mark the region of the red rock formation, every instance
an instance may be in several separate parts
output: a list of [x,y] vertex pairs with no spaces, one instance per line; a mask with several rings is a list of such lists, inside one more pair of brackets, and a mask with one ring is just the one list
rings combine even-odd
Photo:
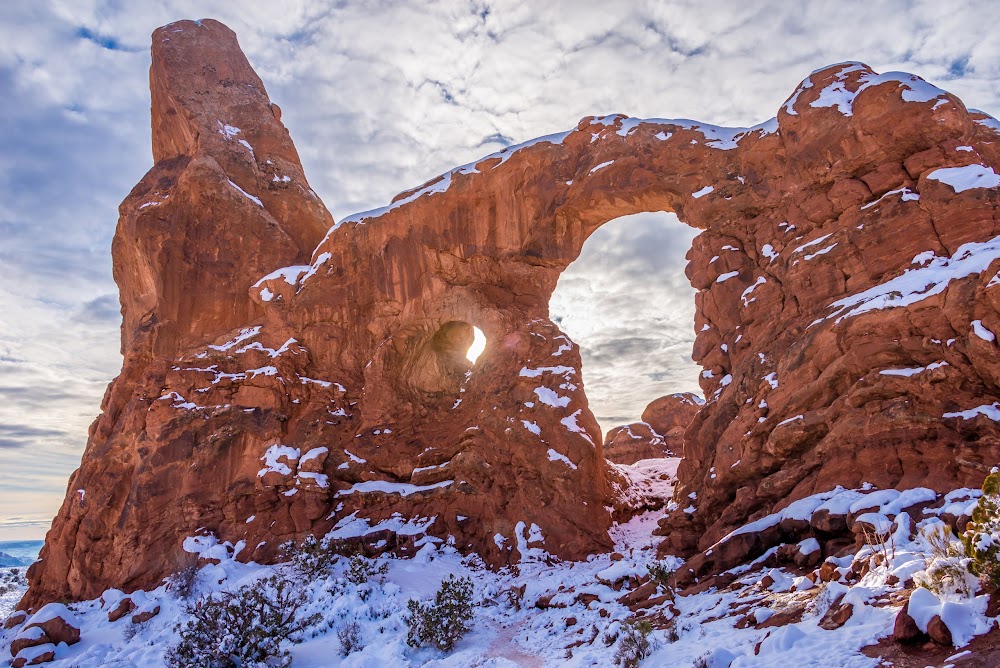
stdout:
[[[876,75],[864,65],[838,65],[809,76],[769,124],[739,131],[683,121],[642,121],[619,116],[585,119],[571,132],[513,147],[399,195],[388,208],[340,221],[305,259],[330,217],[307,186],[289,139],[229,30],[211,21],[177,23],[154,32],[152,79],[155,166],[123,203],[114,249],[116,276],[122,291],[124,370],[111,388],[21,606],[58,598],[94,597],[107,587],[148,587],[192,558],[238,551],[238,558],[275,559],[279,543],[313,534],[383,537],[401,549],[420,531],[479,552],[493,565],[517,559],[528,544],[570,559],[607,548],[612,483],[582,385],[578,350],[548,318],[548,300],[561,271],[577,257],[586,238],[607,220],[640,211],[669,210],[700,230],[686,271],[698,293],[695,356],[708,400],[686,432],[677,494],[694,512],[677,511],[664,520],[665,548],[686,553],[709,546],[733,527],[814,491],[869,482],[883,487],[977,485],[1000,453],[996,424],[1000,361],[991,332],[1000,330],[1000,243],[996,221],[997,123],[910,75]],[[473,367],[463,359],[473,324],[486,332],[488,347]],[[956,192],[957,175],[982,186]]]
[[604,455],[610,461],[621,464],[632,464],[643,459],[679,456],[682,450],[684,432],[693,420],[703,402],[691,393],[679,393],[658,398],[649,404],[642,413],[642,421],[613,428],[606,434],[604,444]]

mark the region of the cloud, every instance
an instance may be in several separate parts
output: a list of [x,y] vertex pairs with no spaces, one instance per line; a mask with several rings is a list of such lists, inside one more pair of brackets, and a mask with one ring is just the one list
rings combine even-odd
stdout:
[[[770,117],[808,71],[835,62],[861,59],[881,71],[913,71],[953,92],[973,107],[1000,112],[1000,44],[993,35],[1000,8],[990,1],[955,3],[850,0],[836,3],[649,1],[614,3],[592,0],[550,2],[382,0],[363,2],[172,0],[126,3],[109,0],[0,3],[0,89],[7,93],[0,109],[0,239],[0,379],[0,424],[64,432],[65,436],[11,437],[33,447],[4,448],[0,477],[0,515],[26,497],[3,491],[35,484],[46,491],[30,498],[50,515],[59,502],[68,472],[76,464],[106,384],[121,368],[110,253],[119,202],[149,167],[148,35],[156,27],[181,18],[217,17],[238,32],[241,44],[283,112],[311,182],[336,217],[386,204],[393,195],[502,146],[573,127],[584,116],[615,111],[642,117],[687,117],[725,125],[751,125]],[[691,383],[691,293],[680,271],[692,231],[678,225],[662,229],[616,221],[599,230],[559,285],[569,303],[562,324],[583,347],[585,383],[601,424],[633,418],[648,399]],[[33,466],[58,475],[32,473]]]

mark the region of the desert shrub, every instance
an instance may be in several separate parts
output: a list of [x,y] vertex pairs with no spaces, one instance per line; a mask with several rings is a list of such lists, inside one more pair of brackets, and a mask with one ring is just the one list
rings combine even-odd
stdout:
[[934,525],[921,530],[921,534],[930,548],[930,558],[925,560],[925,567],[923,571],[914,574],[914,583],[940,595],[954,595],[965,597],[973,595],[978,587],[974,577],[970,576],[968,559],[965,554],[964,545],[953,536],[950,527],[943,525]]
[[624,668],[634,668],[650,655],[653,649],[650,637],[652,630],[652,624],[647,620],[638,620],[623,624],[615,656],[616,664]]
[[972,574],[980,578],[984,585],[991,591],[1000,590],[1000,470],[994,467],[983,483],[982,489],[983,493],[972,513],[972,519],[962,536],[965,555],[969,558],[968,569]]
[[185,600],[190,598],[197,584],[198,576],[198,568],[194,565],[190,565],[175,572],[167,578],[166,582],[168,590],[172,591],[180,598]]
[[358,547],[341,541],[328,538],[318,539],[310,534],[298,546],[291,540],[281,546],[282,554],[290,561],[289,566],[295,575],[303,579],[316,579],[327,576],[340,556],[358,556]]
[[201,598],[186,609],[190,618],[186,624],[178,625],[179,642],[167,652],[167,664],[173,668],[189,667],[224,668],[286,668],[291,665],[291,655],[281,645],[320,620],[320,615],[300,616],[301,610],[307,599],[305,592],[288,581],[275,576],[267,578],[244,586],[233,592],[217,592]]
[[408,601],[408,628],[407,643],[413,647],[432,646],[443,651],[450,651],[458,641],[470,630],[473,616],[473,586],[470,578],[448,575],[443,581],[432,602],[423,603],[415,600]]
[[351,557],[346,575],[346,579],[353,584],[357,585],[361,585],[366,583],[376,576],[384,576],[388,571],[388,564],[383,563],[378,565],[373,561],[368,559],[361,555],[355,555]]
[[340,645],[340,652],[341,656],[345,657],[364,648],[360,625],[356,621],[351,620],[339,627],[337,631],[337,635]]
[[673,600],[676,586],[676,574],[674,569],[665,561],[655,561],[647,565],[647,569],[649,573],[651,580],[655,582],[659,590],[661,590]]

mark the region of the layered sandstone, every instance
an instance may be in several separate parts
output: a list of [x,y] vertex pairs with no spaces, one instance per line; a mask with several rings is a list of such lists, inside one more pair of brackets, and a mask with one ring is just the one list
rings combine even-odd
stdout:
[[[574,130],[501,151],[401,194],[385,209],[349,217],[335,225],[308,185],[278,113],[224,25],[208,21],[175,23],[153,33],[153,168],[123,203],[113,254],[122,297],[124,369],[111,386],[21,606],[54,599],[94,597],[107,588],[146,588],[194,558],[227,550],[242,559],[275,560],[281,542],[328,533],[406,551],[419,534],[450,541],[496,565],[517,561],[530,547],[571,559],[606,549],[616,477],[605,463],[597,426],[584,394],[578,349],[548,317],[548,301],[561,271],[578,256],[587,237],[608,220],[641,211],[668,210],[702,231],[689,254],[688,276],[698,290],[695,351],[707,400],[685,432],[676,510],[663,520],[664,549],[686,554],[708,547],[734,527],[803,496],[840,485],[947,489],[978,484],[1000,455],[997,422],[1000,239],[996,221],[1000,158],[996,120],[968,111],[957,98],[908,75],[878,75],[860,63],[833,66],[807,77],[770,122],[745,130],[685,121],[585,117]],[[474,366],[464,360],[473,325],[486,332],[488,346]]]

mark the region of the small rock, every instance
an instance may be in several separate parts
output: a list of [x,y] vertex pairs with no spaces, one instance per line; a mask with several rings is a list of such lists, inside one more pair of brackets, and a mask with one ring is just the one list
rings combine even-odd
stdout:
[[160,607],[158,604],[153,606],[146,606],[137,613],[131,617],[132,623],[137,624],[145,623],[160,613]]
[[853,614],[853,605],[849,603],[832,606],[825,613],[818,626],[826,630],[834,630],[840,628],[850,619]]
[[934,615],[927,624],[927,633],[934,642],[940,645],[949,646],[953,644],[952,634],[949,628],[943,621],[939,615]]
[[25,666],[37,665],[50,662],[55,660],[55,645],[49,643],[23,649],[13,660],[11,664],[13,668],[21,668]]
[[920,638],[924,635],[908,612],[909,600],[897,615],[894,625],[893,636],[894,639],[901,642],[911,642]]
[[568,617],[565,621],[566,627],[570,627],[576,625],[578,621],[576,617]]
[[135,609],[135,605],[129,597],[123,597],[116,607],[108,612],[108,621],[113,622],[117,621],[128,614]]
[[24,611],[14,611],[6,620],[3,627],[6,630],[12,629],[27,620],[28,616]]

